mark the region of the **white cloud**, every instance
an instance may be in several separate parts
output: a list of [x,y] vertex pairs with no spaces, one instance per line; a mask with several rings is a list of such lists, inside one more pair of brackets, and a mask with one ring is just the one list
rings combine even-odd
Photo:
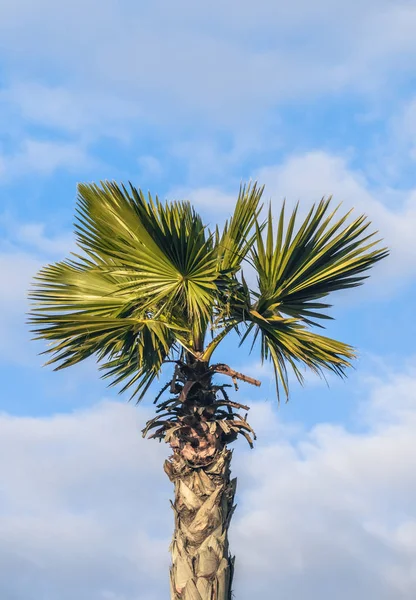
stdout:
[[[320,0],[311,6],[304,0],[288,3],[263,0],[254,6],[247,1],[199,5],[183,0],[171,6],[155,2],[140,11],[132,2],[119,3],[78,0],[58,9],[48,0],[36,3],[36,12],[28,0],[18,0],[12,7],[3,7],[0,29],[5,58],[5,70],[13,73],[0,93],[0,128],[15,140],[24,140],[16,154],[0,158],[0,174],[4,178],[16,176],[25,171],[47,175],[60,168],[81,170],[95,166],[87,156],[97,140],[110,137],[127,142],[143,139],[142,134],[150,129],[162,133],[171,157],[186,161],[190,185],[201,184],[200,177],[228,177],[249,158],[261,157],[265,150],[272,152],[280,146],[279,132],[284,129],[275,109],[299,100],[312,102],[325,95],[326,101],[363,97],[371,103],[371,111],[388,90],[389,101],[396,99],[404,78],[412,71],[416,54],[416,45],[413,33],[416,21],[416,8],[405,1],[375,0],[349,2],[341,7],[325,0]],[[49,129],[72,138],[62,143],[33,140],[33,126]],[[159,156],[148,157],[146,151],[138,162],[145,176],[160,176]]]
[[[239,445],[234,454],[234,474],[239,477],[238,507],[231,529],[232,548],[237,554],[235,592],[243,600],[254,596],[292,598],[348,599],[352,594],[358,600],[412,600],[416,592],[416,547],[414,543],[416,496],[414,438],[416,433],[415,372],[411,369],[372,384],[358,434],[338,426],[323,423],[307,431],[295,425],[287,428],[279,422],[270,404],[254,404],[250,418],[260,437],[258,445],[252,452]],[[152,410],[106,401],[89,410],[46,418],[13,417],[5,414],[0,417],[0,465],[2,489],[0,516],[0,591],[3,597],[18,600],[69,598],[108,600],[159,600],[168,593],[168,543],[173,522],[168,502],[172,488],[161,468],[168,448],[141,438],[139,431]]]
[[141,114],[137,103],[116,96],[108,90],[105,94],[90,90],[75,90],[70,87],[46,85],[36,81],[18,81],[10,84],[10,87],[0,92],[0,101],[3,105],[3,111],[8,112],[30,124],[41,125],[51,130],[72,134],[77,134],[83,139],[93,139],[98,129],[101,135],[109,135],[123,140],[129,137],[127,121],[136,119]]
[[74,141],[41,140],[34,138],[26,138],[18,142],[16,147],[9,151],[0,154],[0,184],[5,184],[35,174],[45,176],[49,176],[58,171],[62,170],[80,173],[88,172],[95,167],[100,166],[100,162],[89,155],[88,146],[84,142]]
[[[160,566],[166,570],[169,561],[167,547],[171,515],[164,502],[163,491],[166,486],[162,465],[167,449],[163,446],[142,441],[138,416],[133,407],[111,403],[103,403],[91,411],[45,419],[16,418],[4,416],[0,418],[4,448],[9,453],[13,447],[15,453],[1,464],[1,471],[7,482],[3,489],[0,513],[1,597],[18,599],[59,598],[99,599],[112,598],[131,600],[141,597],[151,599],[153,586],[159,588]],[[145,510],[150,503],[154,506],[152,515]],[[159,490],[159,496],[155,498],[155,488]],[[140,416],[144,417],[147,411],[141,411]]]
[[50,175],[55,171],[62,168],[70,171],[84,171],[92,168],[96,163],[88,154],[86,148],[76,142],[41,141],[34,139],[26,139],[21,143],[19,148],[15,153],[3,156],[3,179],[7,180],[32,173],[38,173],[44,175]]
[[[130,112],[134,104],[149,122],[165,127],[174,117],[206,116],[208,122],[234,127],[250,114],[250,120],[263,121],[266,110],[280,102],[296,99],[307,94],[314,96],[352,92],[377,94],[413,68],[416,46],[413,33],[416,19],[416,8],[408,2],[384,0],[353,1],[341,7],[325,0],[320,0],[312,6],[303,0],[290,3],[262,0],[254,6],[246,0],[224,4],[217,1],[202,5],[183,0],[171,5],[157,2],[139,10],[132,2],[115,3],[92,0],[84,2],[77,1],[59,8],[49,0],[38,2],[35,11],[29,0],[17,0],[13,6],[3,7],[0,28],[6,63],[16,74],[31,71],[39,80],[52,71],[58,81],[65,80],[76,92],[70,99],[65,90],[58,88],[46,97],[52,120],[73,127],[90,120],[111,92],[122,104],[119,109]],[[17,84],[17,91],[11,94],[29,117],[45,119],[47,111],[41,107],[45,99],[43,91],[34,89],[33,100],[24,97],[22,84]],[[97,100],[96,104],[89,102],[91,97]]]
[[[92,157],[91,146],[101,137],[110,137],[122,142],[128,142],[132,134],[132,125],[136,120],[140,112],[136,103],[125,98],[115,96],[107,91],[103,93],[96,89],[75,89],[70,86],[53,86],[30,81],[12,82],[9,87],[0,92],[0,130],[3,130],[9,141],[8,145],[0,149],[0,182],[7,183],[20,177],[35,173],[44,176],[48,176],[60,170],[81,173],[101,166],[101,161]],[[39,127],[42,131],[41,137],[36,131]]]
[[[234,546],[244,550],[238,564],[242,574],[237,594],[268,596],[272,589],[283,597],[303,598],[307,592],[308,598],[349,598],[412,599],[416,591],[416,550],[413,539],[416,516],[414,509],[416,494],[412,473],[416,466],[413,448],[416,423],[415,379],[414,372],[393,375],[388,382],[379,382],[373,388],[366,406],[368,410],[365,432],[353,433],[340,426],[322,424],[299,436],[296,443],[285,440],[279,428],[279,442],[270,443],[244,457],[236,455],[237,469],[241,469],[240,485],[243,489],[232,536]],[[390,419],[386,420],[384,410],[379,410],[380,395],[390,409]],[[269,412],[267,426],[274,420],[273,413]],[[404,403],[407,412],[401,412]]]

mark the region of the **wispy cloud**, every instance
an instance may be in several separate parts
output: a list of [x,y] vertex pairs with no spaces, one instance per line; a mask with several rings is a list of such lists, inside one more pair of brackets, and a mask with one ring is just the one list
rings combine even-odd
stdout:
[[0,357],[3,362],[24,365],[31,364],[34,359],[33,347],[28,344],[30,336],[25,315],[29,308],[27,296],[33,278],[44,263],[62,259],[74,246],[74,236],[68,232],[62,232],[54,235],[46,231],[44,223],[21,223],[13,218],[8,214],[2,214],[0,218],[0,230],[3,230],[0,245],[0,270],[2,274],[0,282]]
[[[154,123],[165,127],[175,115],[182,119],[204,115],[211,122],[235,127],[245,116],[262,120],[266,111],[281,102],[291,101],[305,94],[317,96],[350,92],[378,94],[411,68],[416,51],[413,32],[416,19],[416,11],[409,2],[370,1],[365,4],[353,1],[340,8],[325,0],[313,3],[313,11],[305,0],[292,2],[290,7],[268,0],[263,0],[253,8],[248,1],[228,3],[227,8],[216,1],[206,5],[194,5],[187,0],[182,0],[161,10],[158,1],[141,11],[131,2],[123,2],[125,11],[112,3],[76,2],[59,9],[49,0],[37,4],[36,13],[26,0],[18,0],[13,7],[3,10],[0,28],[7,65],[15,71],[31,69],[41,79],[49,72],[61,74],[63,70],[76,92],[70,101],[67,91],[59,87],[47,97],[45,104],[51,106],[51,120],[65,121],[70,128],[94,116],[88,114],[93,107],[89,98],[101,94],[100,105],[117,90],[115,96],[130,111],[133,102]],[[28,116],[41,116],[42,108],[33,106],[45,96],[40,88],[34,90],[33,100],[22,98],[21,83],[16,84],[14,96]],[[114,38],[108,31],[123,32]]]
[[43,126],[47,131],[59,132],[78,136],[82,139],[94,140],[98,134],[122,139],[128,138],[128,122],[140,117],[140,110],[137,104],[132,100],[124,99],[109,91],[103,94],[96,90],[79,90],[67,85],[52,86],[38,81],[17,80],[11,84],[0,93],[0,103],[4,111],[16,119],[20,119],[27,125]]
[[89,155],[85,146],[76,142],[71,142],[31,139],[25,139],[19,143],[18,147],[9,153],[4,153],[0,158],[0,184],[12,181],[33,174],[48,176],[59,170],[82,172],[90,170],[99,163]]

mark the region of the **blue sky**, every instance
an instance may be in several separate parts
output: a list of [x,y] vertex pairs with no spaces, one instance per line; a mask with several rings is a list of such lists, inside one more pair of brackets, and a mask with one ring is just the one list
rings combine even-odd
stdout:
[[0,3],[0,301],[1,452],[0,469],[0,595],[7,600],[50,600],[72,598],[95,600],[158,600],[167,594],[168,542],[172,526],[168,501],[171,491],[161,468],[166,448],[140,439],[140,430],[152,409],[151,397],[136,409],[99,380],[93,360],[60,374],[41,367],[40,345],[31,343],[25,322],[26,294],[31,278],[42,264],[63,258],[74,247],[72,229],[77,181],[126,180],[165,199],[190,198],[208,223],[221,222],[231,212],[241,181],[256,180],[266,185],[265,197],[277,212],[285,196],[289,205],[300,199],[302,211],[326,194],[368,215],[391,249],[391,256],[375,268],[371,280],[362,288],[332,297],[334,307],[328,333],[359,348],[359,358],[346,383],[330,379],[330,387],[311,377],[304,388],[293,384],[291,402],[278,408],[269,369],[228,341],[219,357],[264,382],[259,391],[241,385],[237,399],[252,403],[252,420],[259,431],[259,445],[250,453],[240,443],[235,453],[235,473],[239,478],[239,505],[231,535],[237,557],[236,593],[243,600],[260,591],[265,596],[278,589],[281,598],[333,598],[409,600],[416,595],[416,488],[414,484],[416,417],[416,355],[415,351],[416,231],[416,6],[411,0],[368,0],[348,3],[260,0],[256,3],[214,0],[205,6],[189,1],[140,3],[88,0],[65,3],[17,1]]

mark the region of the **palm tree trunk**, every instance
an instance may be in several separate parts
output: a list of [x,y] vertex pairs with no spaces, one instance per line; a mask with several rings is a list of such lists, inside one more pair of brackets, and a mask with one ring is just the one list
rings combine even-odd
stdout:
[[230,600],[234,560],[229,554],[227,533],[234,507],[233,503],[236,486],[236,479],[230,479],[230,464],[232,452],[224,447],[219,449],[208,463],[198,466],[187,460],[176,450],[171,458],[165,462],[164,469],[175,487],[175,499],[173,505],[175,520],[175,531],[171,546],[172,564],[170,571],[171,600]]

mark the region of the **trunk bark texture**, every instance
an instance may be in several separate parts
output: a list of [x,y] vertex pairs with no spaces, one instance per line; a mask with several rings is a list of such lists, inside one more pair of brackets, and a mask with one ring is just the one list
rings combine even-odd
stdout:
[[248,406],[230,401],[225,390],[228,385],[212,385],[213,373],[218,372],[231,376],[237,389],[236,380],[241,379],[257,385],[255,381],[221,364],[209,367],[206,363],[197,362],[185,364],[178,360],[173,379],[164,386],[155,400],[155,404],[169,386],[171,398],[158,404],[157,416],[148,422],[143,431],[144,436],[154,429],[150,437],[168,442],[174,454],[165,462],[164,469],[174,485],[175,495],[173,506],[175,521],[174,537],[171,545],[172,563],[170,571],[171,600],[231,600],[231,589],[234,567],[234,557],[230,557],[228,543],[228,528],[235,507],[233,503],[236,489],[236,479],[230,479],[230,464],[232,453],[226,446],[242,434],[251,446],[254,433],[247,421],[247,415],[243,416],[235,410],[248,410]]
[[227,533],[229,524],[234,508],[233,501],[236,488],[236,479],[230,479],[230,464],[232,452],[226,448],[217,452],[209,463],[201,466],[191,465],[177,450],[165,464],[165,470],[175,487],[175,499],[173,505],[175,520],[175,531],[171,546],[172,564],[170,572],[171,600],[230,600],[234,560],[229,554]]

